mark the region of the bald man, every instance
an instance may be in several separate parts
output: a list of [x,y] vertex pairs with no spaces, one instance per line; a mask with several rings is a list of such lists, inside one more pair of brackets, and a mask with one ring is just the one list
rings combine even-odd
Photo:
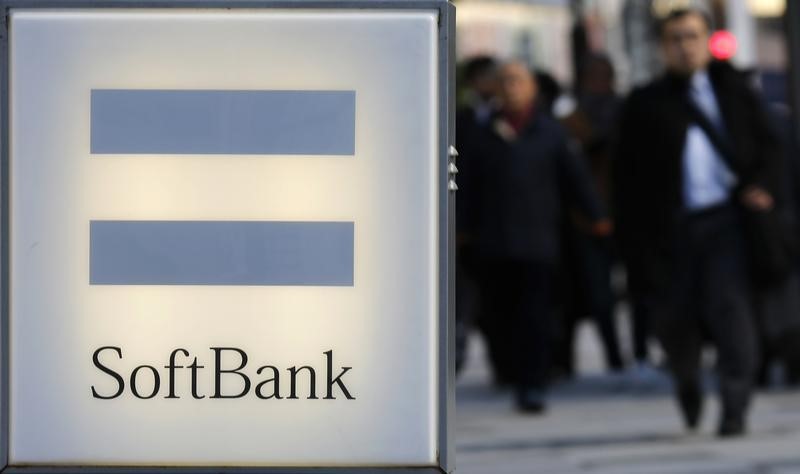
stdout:
[[560,222],[567,206],[577,206],[593,221],[596,234],[609,234],[610,226],[584,163],[570,149],[566,134],[539,104],[537,83],[524,63],[513,61],[503,65],[499,70],[501,108],[482,130],[477,153],[479,168],[475,194],[477,229],[477,249],[481,260],[485,309],[482,324],[486,336],[497,382],[515,385],[517,406],[524,413],[542,413],[545,408],[545,395],[550,364],[552,301],[553,276],[559,254]]

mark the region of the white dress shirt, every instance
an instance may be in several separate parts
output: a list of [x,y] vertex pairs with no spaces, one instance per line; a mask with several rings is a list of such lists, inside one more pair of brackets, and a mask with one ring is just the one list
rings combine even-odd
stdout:
[[[692,211],[697,211],[723,203],[729,199],[731,190],[737,183],[737,179],[711,141],[699,125],[691,124],[687,130],[683,153],[683,193],[685,209]],[[717,100],[707,72],[702,71],[694,74],[691,79],[690,92],[690,99],[709,120],[724,135],[724,125]]]

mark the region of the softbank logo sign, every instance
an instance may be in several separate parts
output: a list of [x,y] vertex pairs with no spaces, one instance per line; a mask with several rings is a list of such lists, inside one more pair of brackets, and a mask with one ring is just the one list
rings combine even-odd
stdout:
[[[331,221],[309,222],[253,221],[193,221],[176,219],[167,221],[98,220],[90,221],[90,285],[233,285],[354,286],[354,222]],[[355,91],[235,91],[213,90],[91,90],[91,153],[95,155],[118,154],[287,155],[355,155]],[[202,362],[181,347],[174,350],[163,363],[140,366],[124,377],[114,363],[124,357],[123,347],[105,346],[94,351],[92,362],[101,375],[116,383],[116,389],[103,394],[92,386],[92,397],[102,400],[120,397],[128,387],[136,398],[149,399],[159,395],[163,377],[166,398],[181,398],[175,391],[176,369],[186,369],[191,376],[191,396],[196,399],[207,397],[198,391],[198,380],[207,366],[215,388],[209,399],[244,397],[251,393],[263,399],[297,398],[297,377],[308,376],[310,390],[307,399],[318,399],[315,387],[316,371],[312,366],[280,368],[270,365],[248,367],[249,356],[239,348],[210,347],[214,361]],[[342,378],[352,367],[334,368],[334,350],[324,351],[325,399],[335,399],[337,394],[354,399]],[[222,377],[239,378],[243,390],[224,394]],[[180,366],[178,355],[187,360]],[[281,384],[281,373],[288,383]]]
[[[90,285],[277,285],[352,286],[354,281],[354,222],[200,221],[98,221],[90,222]],[[93,90],[91,96],[91,154],[178,154],[353,155],[355,151],[355,91],[234,91],[212,90]]]

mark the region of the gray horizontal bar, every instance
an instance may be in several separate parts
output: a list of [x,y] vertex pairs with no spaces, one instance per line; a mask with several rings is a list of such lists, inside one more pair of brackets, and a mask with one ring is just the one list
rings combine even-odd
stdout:
[[104,467],[87,466],[73,467],[43,467],[32,466],[28,467],[9,467],[1,474],[444,474],[443,469],[432,467],[397,467],[393,468],[367,467],[308,468],[300,468],[296,467],[282,468],[235,467],[229,468],[191,467],[118,467],[114,466]]
[[270,285],[293,286],[352,286],[354,281],[354,224],[350,222],[208,221],[90,221],[90,284],[95,285]]
[[131,90],[97,89],[91,91],[91,154],[267,154],[296,155],[353,155],[355,151],[355,91],[307,91],[187,90]]

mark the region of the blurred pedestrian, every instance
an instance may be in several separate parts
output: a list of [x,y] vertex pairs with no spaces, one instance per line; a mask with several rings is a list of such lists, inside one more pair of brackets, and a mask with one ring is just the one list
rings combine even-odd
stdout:
[[753,229],[746,229],[744,218],[765,216],[777,205],[780,146],[758,97],[739,72],[727,63],[712,61],[708,48],[711,25],[709,17],[699,9],[675,10],[659,23],[660,42],[667,69],[666,75],[632,93],[623,109],[614,185],[617,234],[630,272],[648,295],[653,329],[666,353],[676,385],[676,394],[687,427],[693,431],[701,420],[702,398],[700,375],[701,353],[706,331],[716,349],[722,413],[718,428],[719,436],[743,435],[757,363],[756,330],[753,319],[751,281],[758,259],[759,255],[747,252],[755,243],[747,239]]
[[[590,222],[577,209],[569,214],[564,235],[564,266],[568,267],[565,283],[568,287],[564,315],[564,336],[561,359],[567,374],[572,372],[575,329],[577,322],[587,315],[591,315],[599,330],[607,366],[614,371],[620,371],[624,368],[614,316],[616,298],[612,286],[611,273],[615,258],[610,236],[599,237],[592,235]],[[579,69],[580,74],[577,85],[577,104],[574,110],[561,120],[573,139],[578,143],[600,196],[607,208],[609,204],[610,166],[610,148],[611,136],[621,101],[614,89],[614,70],[610,60],[606,56],[594,54],[585,58]]]
[[[772,341],[777,347],[776,351],[784,363],[786,384],[800,389],[800,304],[797,303],[797,299],[800,294],[800,256],[794,260],[794,272],[785,284],[794,291],[794,300],[795,304],[784,308],[783,317],[777,328],[777,340]],[[787,144],[786,163],[788,186],[792,206],[795,231],[800,227],[800,138],[788,131],[785,135]]]
[[484,324],[492,363],[497,381],[515,384],[517,407],[524,412],[539,413],[545,409],[545,394],[550,365],[550,327],[553,275],[559,251],[559,220],[566,206],[561,196],[569,196],[591,221],[596,233],[609,233],[611,228],[582,161],[570,150],[565,132],[539,105],[537,84],[534,77],[522,62],[513,61],[502,66],[499,73],[501,109],[493,118],[480,144],[479,190],[475,201],[478,205],[477,245],[481,257],[486,309],[482,314],[487,320]]
[[459,153],[457,164],[459,171],[459,187],[456,212],[456,369],[459,373],[466,362],[469,334],[481,307],[477,265],[475,253],[475,231],[477,208],[474,197],[476,186],[475,163],[477,150],[480,137],[497,109],[497,63],[494,58],[486,56],[478,56],[467,61],[463,67],[465,87],[465,105],[457,111],[456,122],[456,147]]
[[[785,279],[757,289],[756,296],[757,319],[761,330],[761,363],[759,373],[759,384],[764,387],[768,386],[772,380],[772,365],[777,362],[783,366],[784,381],[788,386],[800,385],[800,259],[796,258],[791,270]],[[784,153],[783,167],[781,171],[786,197],[781,213],[792,235],[797,235],[798,223],[800,223],[800,144],[795,136],[788,110],[776,107],[772,111],[782,138]]]

